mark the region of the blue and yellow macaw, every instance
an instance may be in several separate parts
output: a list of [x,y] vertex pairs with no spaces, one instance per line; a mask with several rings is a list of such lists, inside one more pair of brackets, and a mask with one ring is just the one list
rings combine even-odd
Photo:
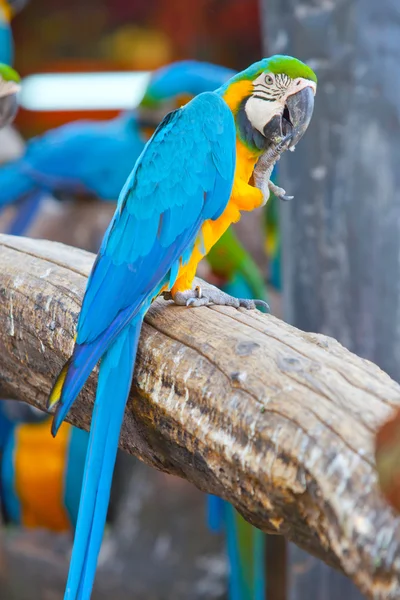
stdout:
[[[297,143],[304,133],[311,119],[316,88],[316,76],[310,68],[295,58],[284,56],[275,56],[260,61],[235,76],[214,92],[200,94],[183,107],[167,115],[152,136],[136,163],[121,192],[115,214],[105,235],[88,281],[78,322],[76,341],[72,355],[63,368],[49,397],[48,408],[55,408],[52,430],[54,436],[94,367],[100,361],[99,375],[76,532],[65,596],[66,600],[90,598],[105,524],[112,477],[126,402],[129,394],[142,322],[153,299],[162,294],[179,305],[200,306],[212,303],[255,308],[256,301],[235,298],[215,289],[191,289],[198,263],[233,222],[240,218],[242,212],[263,205],[268,198],[269,176],[280,153]],[[265,179],[258,178],[261,189],[251,186],[249,180],[261,156]]]
[[48,431],[50,418],[46,415],[33,422],[10,418],[5,407],[7,403],[3,400],[0,404],[0,503],[5,523],[32,528],[43,528],[58,532],[72,530],[76,525],[84,468],[85,457],[89,438],[88,433],[63,422],[59,435],[54,441]]

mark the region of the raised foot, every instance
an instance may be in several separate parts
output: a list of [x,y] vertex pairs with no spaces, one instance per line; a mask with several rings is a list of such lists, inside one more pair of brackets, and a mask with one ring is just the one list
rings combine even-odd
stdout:
[[278,198],[281,200],[285,201],[289,201],[293,199],[295,197],[293,196],[289,196],[284,189],[276,185],[270,180],[269,179],[268,186],[269,190]]
[[195,307],[212,305],[229,306],[237,308],[255,309],[258,308],[264,309],[266,312],[270,312],[270,307],[265,301],[256,299],[243,299],[234,297],[214,287],[204,289],[198,286],[192,290],[187,290],[183,292],[176,292],[173,296],[170,291],[162,293],[164,300],[173,300],[178,305],[182,306]]

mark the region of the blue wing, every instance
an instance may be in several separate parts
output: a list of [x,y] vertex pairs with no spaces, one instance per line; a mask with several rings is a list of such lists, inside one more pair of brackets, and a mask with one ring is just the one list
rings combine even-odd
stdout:
[[89,193],[105,200],[116,200],[123,185],[134,163],[144,148],[144,144],[134,115],[126,113],[117,118],[107,122],[85,121],[78,121],[50,131],[43,135],[30,141],[22,158],[6,165],[0,169],[0,205],[14,202],[21,196],[39,187],[56,193],[62,191],[73,193]]
[[137,313],[146,309],[152,298],[158,294],[162,286],[171,287],[176,279],[182,255],[194,247],[200,228],[205,220],[219,218],[229,201],[233,181],[236,155],[235,145],[236,133],[233,116],[223,99],[214,93],[207,92],[196,97],[184,107],[168,115],[159,126],[138,160],[121,193],[115,215],[106,233],[88,283],[78,323],[77,341],[73,355],[61,374],[50,398],[50,406],[59,401],[62,389],[62,399],[54,426],[56,430],[93,368],[105,351]]

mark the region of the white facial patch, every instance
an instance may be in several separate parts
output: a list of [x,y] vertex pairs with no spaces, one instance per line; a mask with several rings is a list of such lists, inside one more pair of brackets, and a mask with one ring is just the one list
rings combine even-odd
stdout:
[[0,98],[14,94],[19,92],[21,88],[19,84],[14,81],[6,81],[0,77]]
[[278,101],[268,101],[252,96],[246,101],[245,110],[246,114],[252,126],[262,134],[265,126],[276,115],[281,115],[285,105]]
[[267,73],[261,73],[253,82],[253,91],[252,95],[247,101],[245,107],[245,111],[248,118],[253,127],[263,134],[264,126],[276,115],[281,115],[283,111],[285,102],[282,98],[285,93],[287,85],[291,82],[290,78],[283,76],[277,76]]

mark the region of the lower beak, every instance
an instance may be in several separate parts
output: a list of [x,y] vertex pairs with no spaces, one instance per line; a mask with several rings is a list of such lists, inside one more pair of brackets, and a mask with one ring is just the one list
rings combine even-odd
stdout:
[[17,94],[9,94],[11,95],[4,96],[0,98],[0,128],[5,126],[11,123],[14,119],[18,111]]
[[[300,91],[288,97],[286,102],[286,106],[289,118],[288,120],[292,128],[292,139],[290,147],[294,147],[300,140],[306,131],[308,127],[312,117],[314,106],[314,93],[311,87],[305,87]],[[284,112],[283,118],[285,118],[286,109]]]

